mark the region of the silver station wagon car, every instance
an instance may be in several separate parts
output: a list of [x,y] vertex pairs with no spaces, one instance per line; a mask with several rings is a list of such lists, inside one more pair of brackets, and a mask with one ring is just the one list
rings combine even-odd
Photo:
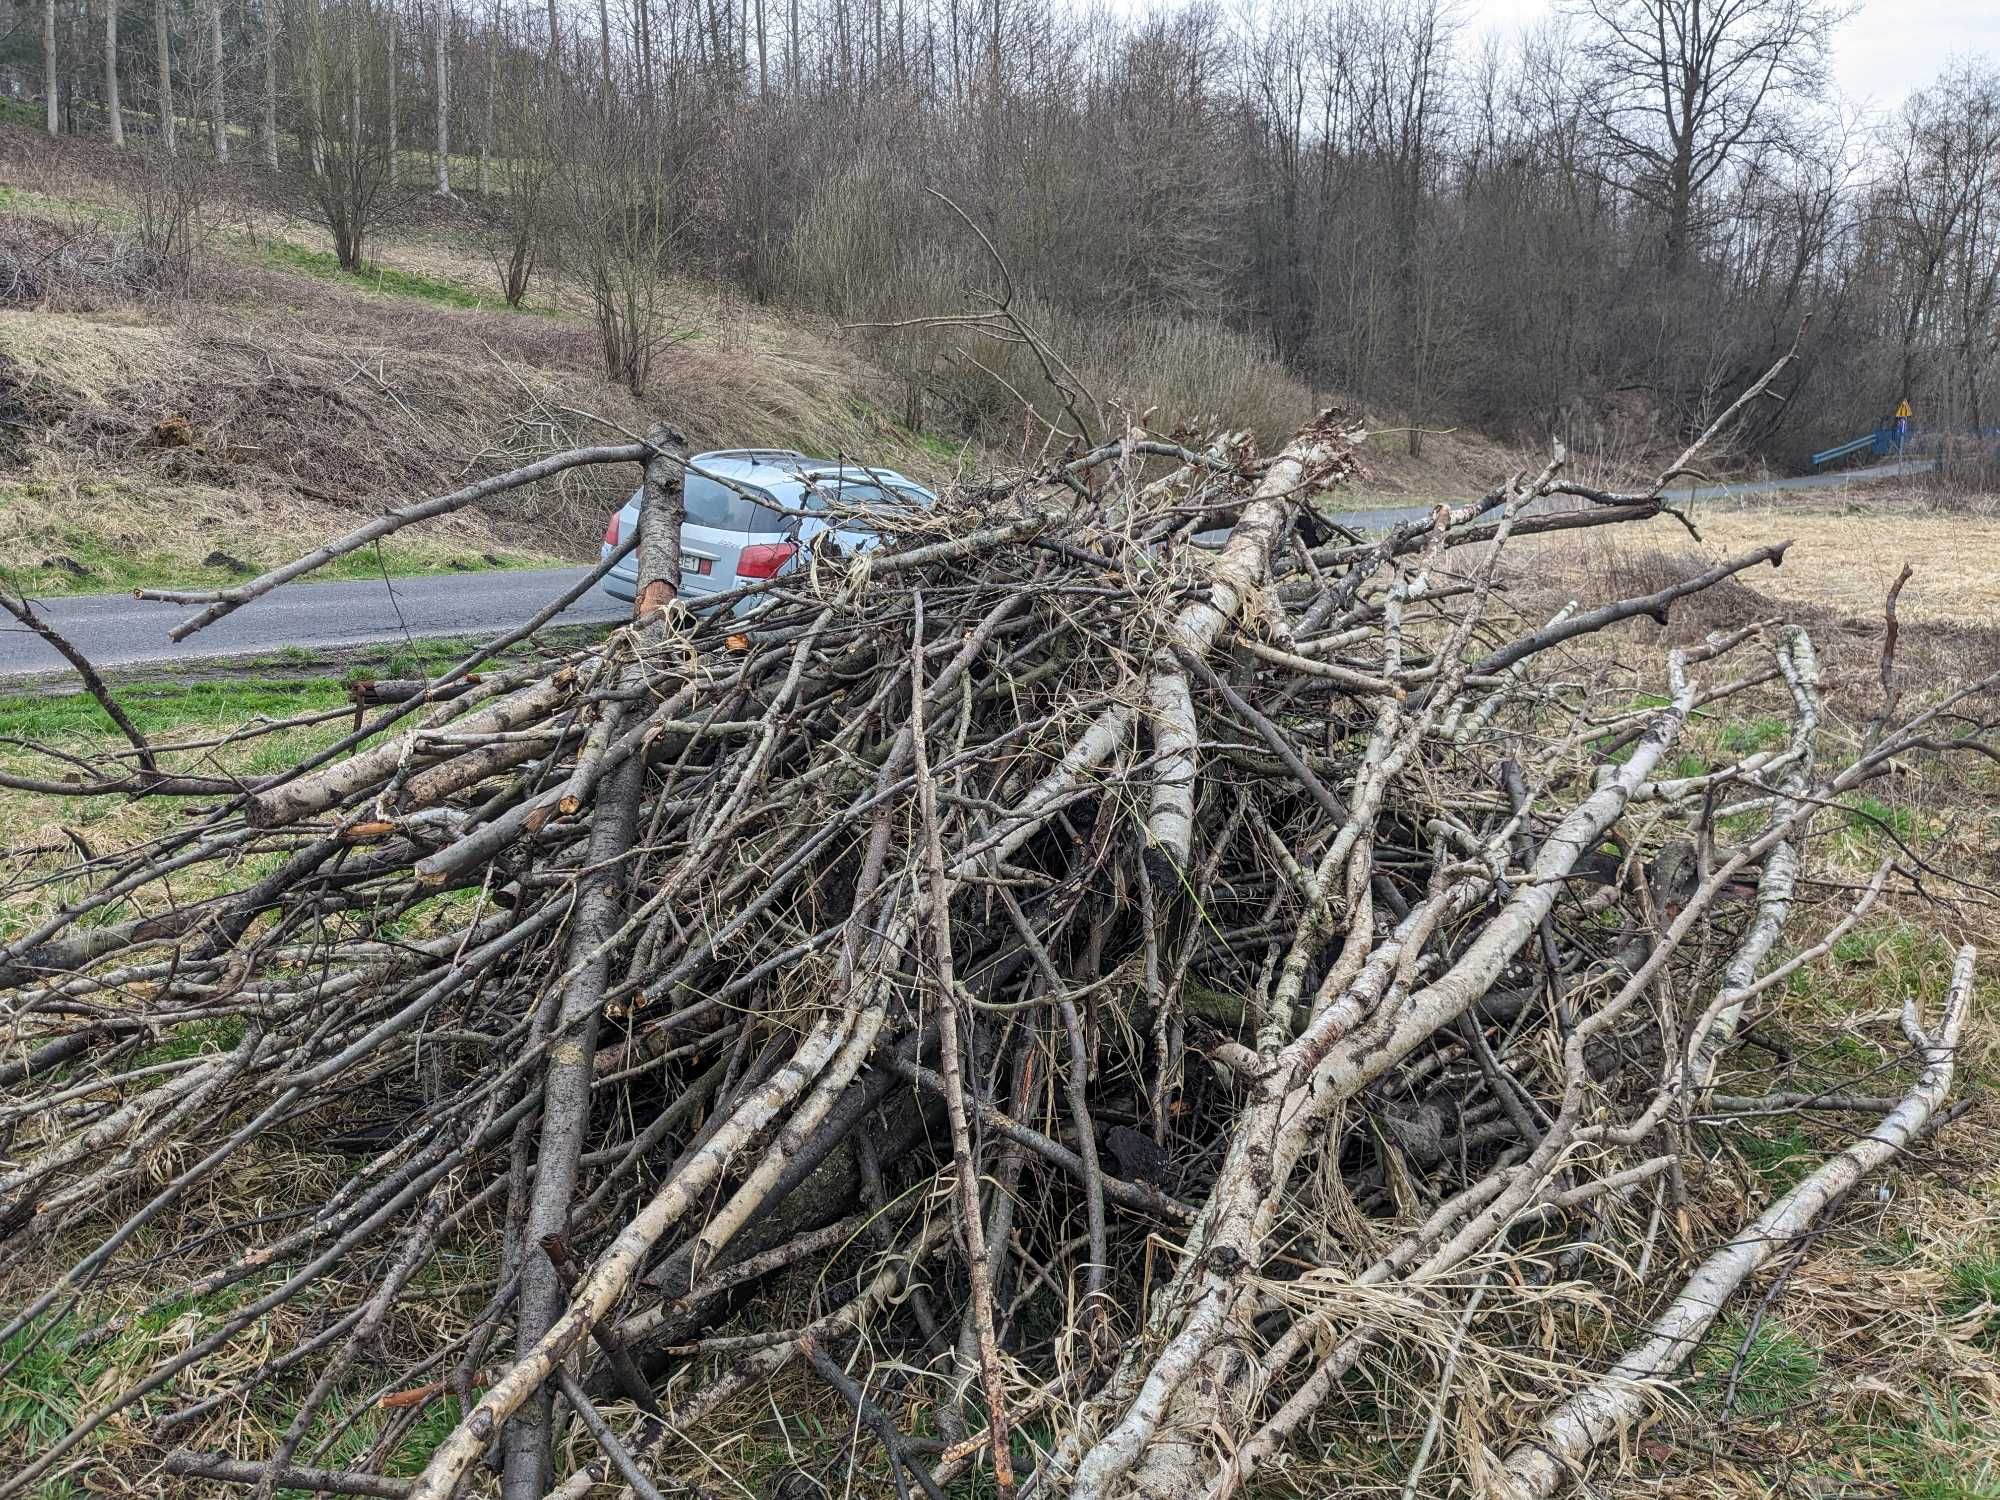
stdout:
[[[936,495],[893,470],[842,465],[789,450],[741,449],[706,452],[691,457],[685,480],[685,516],[681,536],[679,594],[690,606],[700,610],[704,596],[726,593],[753,582],[775,578],[800,566],[809,547],[826,533],[842,553],[865,551],[880,543],[876,522],[888,524],[893,514],[932,506]],[[601,556],[609,555],[639,524],[644,491],[636,491],[607,526]],[[619,600],[634,600],[638,586],[636,553],[622,560],[603,581],[604,590]],[[762,601],[755,596],[737,603],[737,612],[751,611]]]

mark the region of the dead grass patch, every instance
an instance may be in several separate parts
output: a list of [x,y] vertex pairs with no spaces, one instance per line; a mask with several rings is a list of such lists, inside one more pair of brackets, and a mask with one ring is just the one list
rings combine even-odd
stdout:
[[[1902,618],[1980,625],[2000,619],[2000,518],[1971,514],[1941,515],[1874,507],[1843,513],[1782,508],[1698,512],[1701,543],[1682,536],[1673,549],[1715,560],[1789,537],[1795,542],[1782,569],[1757,576],[1756,587],[1773,597],[1837,617],[1879,618],[1886,594],[1905,560],[1916,570],[1899,603]],[[1673,523],[1655,522],[1656,531]]]
[[1335,509],[1448,502],[1461,505],[1521,466],[1519,456],[1502,444],[1470,429],[1458,428],[1425,431],[1418,456],[1410,455],[1407,430],[1384,421],[1379,429],[1371,432],[1361,451],[1362,473],[1333,494],[1332,502]]
[[[1897,1024],[1904,996],[1940,994],[1953,945],[1967,939],[1982,947],[1982,973],[1954,1095],[1972,1108],[1840,1207],[1795,1260],[1784,1256],[1742,1294],[1691,1363],[1679,1403],[1628,1440],[1629,1478],[1611,1491],[1676,1497],[1891,1496],[1925,1499],[2000,1495],[2000,1170],[2000,1123],[1987,1096],[2000,1070],[2000,896],[2000,774],[1991,765],[1923,757],[1822,813],[1811,859],[1823,869],[1785,930],[1792,948],[1807,947],[1839,917],[1857,883],[1890,854],[1924,866],[1931,902],[1903,897],[1842,940],[1831,957],[1763,1000],[1720,1088],[1740,1095],[1868,1076],[1894,1095],[1907,1049]],[[1834,515],[1787,507],[1701,516],[1702,545],[1669,521],[1532,542],[1515,557],[1514,600],[1523,618],[1538,623],[1568,598],[1644,594],[1771,540],[1797,538],[1781,569],[1760,568],[1676,606],[1666,627],[1637,619],[1579,670],[1621,672],[1620,659],[1652,660],[1662,645],[1694,642],[1709,632],[1782,616],[1808,627],[1821,660],[1830,740],[1856,740],[1879,707],[1883,596],[1906,556],[1917,569],[1902,597],[1899,667],[1907,707],[2000,668],[1985,522],[1911,514]],[[1806,1114],[1768,1120],[1730,1149],[1698,1127],[1686,1166],[1694,1231],[1681,1248],[1703,1254],[1742,1221],[1744,1204],[1763,1205],[1869,1122],[1859,1117]],[[1783,741],[1785,709],[1776,685],[1689,725],[1678,773],[1693,775]],[[1607,1329],[1599,1360],[1614,1358],[1618,1333]],[[1724,842],[1746,834],[1724,821]]]
[[[643,406],[597,375],[594,334],[569,318],[447,308],[256,265],[239,265],[215,280],[221,301],[61,312],[0,312],[0,436],[22,487],[9,509],[9,530],[39,552],[76,555],[79,531],[191,563],[216,548],[257,563],[289,555],[299,542],[347,530],[356,514],[444,491],[562,448],[641,433],[656,413],[676,422],[698,448],[756,443],[888,463],[938,483],[948,478],[958,455],[889,421],[882,377],[848,349],[712,296],[662,364],[654,393]],[[588,557],[635,476],[621,469],[576,470],[398,540],[440,556],[496,549],[531,556]],[[159,436],[184,417],[189,440]],[[425,263],[438,270],[456,264],[441,252]]]

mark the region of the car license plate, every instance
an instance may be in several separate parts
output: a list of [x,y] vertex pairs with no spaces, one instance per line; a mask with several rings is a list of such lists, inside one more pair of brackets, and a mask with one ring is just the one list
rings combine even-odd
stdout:
[[680,572],[685,575],[708,576],[712,574],[713,559],[692,557],[684,554],[679,559]]

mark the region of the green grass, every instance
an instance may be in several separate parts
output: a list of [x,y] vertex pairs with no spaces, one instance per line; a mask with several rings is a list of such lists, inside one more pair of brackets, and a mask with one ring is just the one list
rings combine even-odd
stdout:
[[471,289],[461,284],[373,263],[356,274],[342,269],[333,253],[314,250],[285,241],[267,241],[260,247],[259,258],[271,267],[355,286],[383,295],[412,298],[454,308],[478,310],[507,310],[503,299]]
[[1831,949],[1831,955],[1836,962],[1847,965],[1871,964],[1875,961],[1878,947],[1885,941],[1880,928],[1862,928],[1846,933],[1835,941]]
[[1841,1476],[1864,1480],[1870,1493],[1896,1496],[1900,1500],[2000,1500],[2000,1476],[1990,1459],[1974,1461],[1963,1456],[1965,1450],[1976,1445],[1989,1419],[1984,1413],[1967,1410],[1961,1392],[1948,1386],[1938,1395],[1922,1391],[1923,1413],[1914,1420],[1889,1424],[1843,1423],[1831,1434],[1842,1457]]
[[[6,1376],[0,1378],[0,1453],[26,1454],[44,1449],[68,1433],[75,1417],[88,1407],[83,1388],[85,1372],[76,1368],[69,1349],[76,1329],[64,1322],[36,1342],[39,1329],[25,1329],[0,1345],[0,1367],[14,1366]],[[66,1482],[56,1481],[37,1487],[36,1500],[52,1500],[82,1493]]]
[[[144,681],[111,684],[115,698],[142,734],[168,742],[191,734],[263,720],[279,720],[349,705],[348,685],[359,680],[437,676],[469,655],[482,642],[471,637],[441,637],[398,644],[347,668],[340,676],[309,671],[321,659],[301,647],[235,664],[231,674],[204,681]],[[0,737],[66,745],[120,739],[119,731],[93,697],[80,693],[0,695]],[[268,737],[292,753],[298,748],[284,734]],[[501,654],[500,662],[523,659],[519,649]],[[586,626],[576,632],[578,639],[596,632]]]
[[1935,933],[1911,923],[1898,921],[1861,926],[1837,939],[1830,953],[1837,963],[1851,967],[1871,967],[1880,971],[1871,987],[1882,1002],[1899,1004],[1903,995],[1913,992],[1924,993],[1948,967],[1952,952],[1948,943]]
[[1730,814],[1717,820],[1716,828],[1723,837],[1733,841],[1738,840],[1746,841],[1765,828],[1769,820],[1766,812],[1760,810]]
[[247,1023],[241,1017],[223,1017],[212,1020],[186,1023],[173,1028],[161,1043],[136,1055],[130,1066],[139,1067],[184,1060],[202,1055],[232,1051],[242,1042]]
[[1788,736],[1788,727],[1780,718],[1768,717],[1734,721],[1725,726],[1719,738],[1721,748],[1733,754],[1742,755],[1775,748],[1784,744]]
[[1977,1339],[1984,1346],[1992,1350],[2000,1341],[2000,1252],[1990,1251],[1970,1256],[1955,1263],[1950,1271],[1951,1289],[1946,1299],[1946,1307],[1956,1317],[1966,1317],[1983,1310],[1983,1318]]
[[476,890],[452,890],[416,901],[379,925],[384,936],[413,941],[435,936],[464,924],[481,905],[482,893]]
[[[1774,1319],[1766,1318],[1745,1350],[1735,1389],[1733,1414],[1752,1417],[1781,1415],[1803,1404],[1822,1369],[1816,1352]],[[1749,1325],[1738,1317],[1719,1323],[1696,1357],[1697,1376],[1689,1393],[1704,1407],[1717,1410],[1729,1389],[1729,1376]]]
[[[398,1448],[389,1456],[383,1466],[385,1472],[396,1477],[409,1477],[420,1473],[433,1451],[457,1425],[460,1410],[457,1396],[444,1395],[430,1402]],[[375,1442],[382,1429],[383,1417],[379,1409],[371,1409],[350,1427],[327,1456],[329,1465],[337,1468],[356,1464]],[[319,1415],[314,1427],[327,1432],[347,1418],[348,1412],[339,1398],[333,1399]],[[306,1491],[279,1489],[275,1494],[305,1500]]]
[[[164,737],[173,731],[240,724],[255,718],[279,719],[342,705],[348,698],[340,683],[330,677],[282,680],[228,679],[182,685],[140,685],[114,691],[122,707],[143,735]],[[83,693],[65,696],[0,696],[0,736],[64,744],[115,735],[118,730],[94,699]]]
[[345,674],[343,681],[352,682],[367,679],[394,679],[432,676],[449,669],[484,644],[484,638],[462,637],[441,637],[433,639],[421,639],[395,647],[381,661],[354,667]]
[[[230,1306],[233,1293],[221,1293],[198,1304],[189,1298],[168,1303],[139,1316],[128,1331],[83,1348],[77,1346],[86,1325],[73,1317],[22,1331],[0,1345],[0,1368],[9,1372],[0,1378],[0,1452],[16,1459],[42,1451],[68,1433],[75,1418],[89,1409],[108,1372],[133,1360],[135,1353],[191,1309]],[[29,1492],[31,1500],[84,1500],[86,1489],[68,1478],[49,1478]]]
[[1858,832],[1884,837],[1893,834],[1895,838],[1908,842],[1916,833],[1916,818],[1909,809],[1894,806],[1870,796],[1859,795],[1850,799],[1847,805],[1847,820],[1849,827]]
[[1748,1163],[1774,1194],[1788,1190],[1818,1165],[1825,1153],[1797,1126],[1779,1134],[1767,1136],[1746,1131],[1736,1137],[1736,1143]]
[[929,456],[942,463],[955,464],[963,455],[966,446],[925,431],[903,429],[910,441]]

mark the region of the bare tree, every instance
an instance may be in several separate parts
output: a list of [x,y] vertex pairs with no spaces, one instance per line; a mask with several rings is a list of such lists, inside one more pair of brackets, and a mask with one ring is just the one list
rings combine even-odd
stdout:
[[56,0],[43,0],[43,37],[45,118],[47,132],[52,135],[60,134],[60,120],[58,96],[58,75],[56,33]]
[[550,158],[554,164],[562,268],[588,298],[599,333],[605,372],[637,396],[644,395],[656,356],[674,335],[669,316],[675,305],[670,275],[672,255],[690,228],[691,210],[682,201],[684,167],[665,135],[634,112],[602,108],[578,99],[564,112],[551,111]]
[[385,124],[387,135],[387,182],[392,189],[400,183],[400,89],[401,57],[400,6],[397,0],[390,0],[388,11],[388,66],[386,79],[387,99]]
[[1596,68],[1594,112],[1630,192],[1662,217],[1666,266],[1677,272],[1687,263],[1701,195],[1743,151],[1775,138],[1787,99],[1816,94],[1823,84],[1832,32],[1842,13],[1830,0],[1741,0],[1721,5],[1709,0],[1575,0],[1579,13],[1596,23],[1586,45]]
[[449,167],[449,92],[448,45],[451,14],[449,0],[435,0],[434,61],[435,153],[435,176],[434,193],[440,197],[451,197]]
[[483,198],[489,194],[492,150],[495,126],[495,113],[499,49],[497,35],[498,9],[496,5],[493,20],[485,29],[485,88],[477,171],[477,191]]
[[[156,87],[160,140],[165,150],[170,153],[177,149],[176,123],[173,98],[171,44],[172,15],[170,0],[155,0],[154,16],[156,37],[157,75]],[[50,0],[52,13],[54,0]]]
[[[261,0],[244,39],[263,45],[259,155],[324,174],[334,142],[379,142],[385,182],[415,141],[402,112],[428,84],[433,188],[451,193],[453,129],[476,156],[481,196],[520,193],[484,233],[503,294],[518,302],[544,267],[587,281],[571,241],[569,183],[533,186],[550,168],[602,176],[590,133],[551,155],[531,77],[576,125],[591,111],[629,112],[668,139],[696,119],[731,125],[659,154],[664,189],[617,223],[744,283],[754,295],[831,311],[866,283],[869,316],[929,305],[956,269],[861,246],[821,184],[863,184],[884,212],[933,181],[973,208],[1063,346],[1131,360],[1163,319],[1196,320],[1203,331],[1175,348],[1255,351],[1255,377],[1291,415],[1301,382],[1389,404],[1396,425],[1461,420],[1524,436],[1618,421],[1593,393],[1627,391],[1635,429],[1698,425],[1716,398],[1811,306],[1820,312],[1801,364],[1816,398],[1745,426],[1746,440],[1798,450],[1921,384],[1928,415],[1989,419],[2000,295],[2000,187],[1980,177],[1976,120],[1942,134],[1940,109],[1895,118],[1869,172],[1802,108],[1822,77],[1835,0],[1570,0],[1537,35],[1469,57],[1441,0],[1272,0],[1235,19],[1198,4],[1143,18],[1068,12],[1051,0],[781,0],[600,0],[593,46],[588,11],[507,6],[410,11],[421,42],[405,57],[401,9],[371,0]],[[88,5],[43,0],[45,99],[55,130],[98,94],[112,141],[124,134],[117,14],[104,15],[103,75],[64,30]],[[907,413],[949,409],[967,423],[1000,421],[1002,388],[934,340],[898,366]],[[203,0],[180,83],[227,158],[230,25],[220,0]],[[173,3],[153,0],[161,143],[175,141]],[[633,379],[628,318],[606,315],[606,365]],[[354,11],[382,64],[342,60]],[[453,125],[453,69],[484,69]],[[146,109],[155,99],[151,58],[138,75]],[[346,166],[348,205],[368,197]]]
[[213,148],[218,162],[227,163],[229,159],[228,125],[225,98],[225,54],[222,0],[209,0],[208,13],[211,48],[210,105]]
[[292,73],[304,81],[296,93],[293,126],[311,175],[310,187],[341,267],[351,273],[364,268],[366,239],[380,192],[388,184],[390,156],[386,106],[390,63],[384,27],[378,26],[367,4],[352,0],[325,16],[315,0],[308,0],[306,33],[299,39],[300,57]]
[[768,60],[768,43],[765,0],[755,0],[755,17],[758,76],[758,91],[760,99],[769,96],[770,84]]
[[105,0],[105,46],[104,91],[108,133],[112,146],[124,145],[124,132],[119,90],[118,61],[118,0]]
[[1886,132],[1885,146],[1895,161],[1894,175],[1886,188],[1886,204],[1893,229],[1893,293],[1900,315],[1894,398],[1915,396],[1921,369],[1943,377],[1929,396],[1938,407],[1960,396],[1964,421],[1975,429],[1985,424],[1984,366],[1992,355],[2000,263],[2000,163],[2000,74],[1981,64],[1960,64],[1933,86],[1913,94]]
[[277,119],[277,55],[279,26],[276,0],[261,0],[262,19],[261,42],[263,73],[261,132],[262,157],[265,167],[275,172],[279,167],[279,153]]

